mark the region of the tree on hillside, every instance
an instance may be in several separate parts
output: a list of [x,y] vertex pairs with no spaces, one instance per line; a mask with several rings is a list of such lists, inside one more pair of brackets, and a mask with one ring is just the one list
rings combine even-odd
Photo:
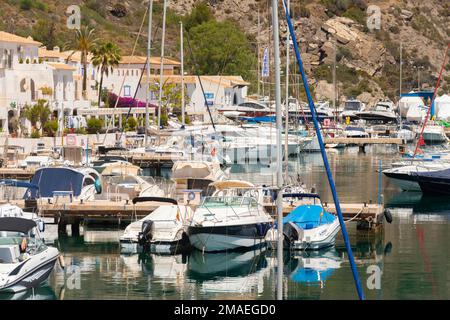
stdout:
[[100,106],[101,98],[102,97],[103,81],[104,75],[108,76],[111,71],[112,74],[114,67],[118,66],[121,59],[121,55],[119,47],[111,42],[106,43],[95,47],[92,51],[93,56],[92,61],[93,65],[98,69],[101,75],[99,87],[98,101],[98,105]]
[[[241,75],[247,80],[251,80],[254,76],[254,71],[256,68],[256,57],[245,34],[241,31],[232,23],[228,21],[220,22],[213,20],[201,24],[192,28],[189,32],[190,44],[191,44],[194,57],[193,58],[188,50],[187,61],[192,73],[196,71],[200,74],[209,75]],[[194,69],[196,63],[197,70]]]
[[198,2],[193,8],[190,14],[184,17],[184,26],[186,30],[187,31],[196,26],[201,25],[201,24],[215,19],[212,12],[208,5],[204,2]]
[[84,98],[86,98],[87,88],[87,68],[88,56],[95,46],[98,41],[95,37],[95,29],[91,29],[86,26],[75,31],[75,39],[71,46],[73,51],[71,55],[66,59],[69,60],[76,51],[81,51],[81,61],[84,70],[83,75],[83,80],[82,89]]
[[41,42],[50,50],[57,46],[57,41],[56,22],[53,20],[49,21],[43,20],[39,20],[33,27],[32,32],[32,36],[34,40]]

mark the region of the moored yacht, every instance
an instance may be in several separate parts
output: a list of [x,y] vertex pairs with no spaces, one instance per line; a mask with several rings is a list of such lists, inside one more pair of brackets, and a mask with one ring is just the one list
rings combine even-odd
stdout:
[[397,116],[394,111],[394,107],[393,102],[389,101],[381,101],[376,104],[374,108],[370,110],[365,110],[358,112],[354,113],[355,118],[368,121],[375,122],[381,122],[385,123],[392,122],[397,122]]
[[210,252],[240,249],[247,249],[265,244],[265,236],[273,221],[273,220],[263,207],[263,201],[264,195],[262,189],[256,188],[253,184],[243,181],[219,181],[210,185],[216,189],[212,196],[204,198],[202,204],[197,208],[189,225],[187,231],[191,245],[200,251]]
[[340,115],[341,119],[345,120],[349,117],[350,121],[357,119],[356,114],[360,112],[365,110],[365,104],[360,101],[356,99],[350,99],[346,101],[345,101],[343,106],[342,109],[343,110]]
[[19,217],[0,217],[0,292],[20,292],[38,286],[42,283],[47,280],[54,267],[59,255],[59,251],[55,248],[46,246],[39,233],[35,220]]

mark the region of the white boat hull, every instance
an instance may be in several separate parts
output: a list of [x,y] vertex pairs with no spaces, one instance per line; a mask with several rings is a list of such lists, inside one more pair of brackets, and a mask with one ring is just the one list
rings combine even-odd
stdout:
[[199,250],[207,252],[223,251],[228,250],[233,250],[241,248],[250,248],[265,244],[265,239],[259,238],[261,239],[244,237],[219,234],[201,233],[197,233],[188,237],[192,246]]

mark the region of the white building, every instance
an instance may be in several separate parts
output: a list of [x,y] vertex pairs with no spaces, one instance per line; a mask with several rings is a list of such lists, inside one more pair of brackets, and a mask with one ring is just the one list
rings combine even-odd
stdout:
[[27,105],[33,105],[40,99],[47,100],[52,110],[59,115],[61,110],[65,110],[65,114],[69,114],[78,106],[82,106],[83,102],[79,100],[81,88],[79,84],[81,76],[76,56],[72,62],[66,63],[63,55],[56,51],[46,55],[47,50],[39,49],[43,45],[30,37],[26,38],[0,31],[0,130],[4,133],[12,133],[18,129],[12,126],[12,119],[18,117],[22,109]]
[[[146,57],[140,56],[123,56],[118,66],[114,68],[113,72],[106,77],[104,75],[103,88],[107,89],[111,92],[122,97],[134,97],[135,93],[143,72],[146,73]],[[180,62],[165,57],[163,65],[164,74],[169,75],[173,75],[180,74]],[[159,74],[161,58],[159,57],[150,57],[150,72],[152,75]],[[98,75],[98,82],[100,82],[100,75]],[[123,83],[123,88],[121,89]]]
[[[198,76],[185,75],[184,80],[186,91],[186,112],[191,115],[207,116],[208,112],[206,102],[212,111],[221,106],[227,106],[236,105],[244,102],[247,96],[247,91],[249,83],[243,80],[242,76],[200,76],[200,81]],[[167,75],[163,77],[163,83],[170,83],[181,86],[181,75]],[[145,87],[141,87],[138,92],[137,99],[144,101],[146,96]],[[160,75],[152,75],[150,79],[150,84],[157,85],[160,80]],[[151,92],[151,103],[157,105],[159,92]],[[147,77],[143,76],[142,83],[147,83]],[[202,86],[204,91],[203,95]]]

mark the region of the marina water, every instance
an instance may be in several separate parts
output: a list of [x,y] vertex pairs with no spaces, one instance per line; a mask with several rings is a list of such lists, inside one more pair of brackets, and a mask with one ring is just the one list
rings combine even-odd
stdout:
[[[276,290],[276,253],[262,249],[247,252],[205,253],[195,251],[189,255],[121,254],[118,239],[124,228],[117,226],[102,227],[87,225],[80,237],[58,236],[55,228],[54,239],[46,239],[59,248],[64,256],[66,267],[65,272],[58,265],[50,278],[49,284],[34,290],[12,296],[1,295],[0,299],[274,299]],[[424,196],[420,193],[402,192],[383,176],[381,189],[386,207],[391,208],[393,219],[392,225],[385,223],[382,232],[371,233],[364,231],[357,231],[354,222],[348,225],[351,243],[366,297],[370,299],[450,299],[450,252],[448,248],[450,237],[450,198]],[[317,252],[293,253],[285,252],[283,290],[285,299],[357,299],[356,293],[342,238],[338,235],[336,246],[328,250]],[[398,158],[396,148],[382,145],[367,147],[363,154],[357,147],[329,151],[328,155],[341,202],[377,202],[379,198],[379,168],[381,159],[383,169]],[[320,153],[306,153],[290,160],[289,175],[309,186],[314,186],[324,201],[332,201],[321,158]],[[231,177],[248,180],[258,184],[271,184],[273,179],[267,165],[234,165],[230,172]]]

